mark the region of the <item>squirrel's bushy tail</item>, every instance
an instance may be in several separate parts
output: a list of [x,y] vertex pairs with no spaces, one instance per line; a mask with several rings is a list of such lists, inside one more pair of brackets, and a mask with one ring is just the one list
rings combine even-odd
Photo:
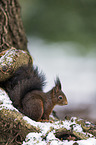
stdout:
[[45,84],[45,76],[41,71],[39,74],[38,67],[33,67],[33,66],[31,67],[27,66],[23,66],[21,67],[16,71],[12,77],[5,82],[3,82],[3,85],[5,89],[8,93],[9,96],[12,101],[14,106],[18,108],[19,105],[20,107],[20,104],[25,95],[29,92],[33,90],[41,90],[42,92],[43,87]]

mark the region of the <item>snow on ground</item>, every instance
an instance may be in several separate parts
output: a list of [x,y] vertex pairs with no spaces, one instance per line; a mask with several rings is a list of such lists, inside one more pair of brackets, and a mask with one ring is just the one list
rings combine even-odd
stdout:
[[[79,144],[77,145],[96,145],[96,141],[95,137],[92,137],[92,135],[88,133],[88,134],[85,135],[87,136],[91,136],[86,140],[70,141],[65,140],[63,141],[62,141],[57,138],[56,138],[54,134],[56,129],[65,128],[68,130],[70,129],[70,125],[74,124],[74,128],[73,130],[77,132],[81,132],[81,133],[85,134],[82,129],[81,126],[82,125],[76,124],[75,120],[77,119],[74,117],[73,116],[72,121],[68,120],[63,121],[59,120],[61,121],[49,122],[44,123],[40,122],[37,122],[32,120],[26,116],[25,116],[22,118],[32,125],[36,126],[36,127],[40,128],[41,132],[42,133],[36,133],[30,132],[26,137],[25,141],[23,141],[23,145],[49,145],[47,144],[54,145],[73,145],[75,142]],[[9,98],[7,94],[4,90],[0,88],[0,111],[3,108],[11,109],[11,110],[15,109],[12,105],[12,103]],[[42,136],[45,136],[46,134],[46,140],[42,139]],[[90,125],[90,122],[86,122],[89,123]]]
[[4,91],[1,87],[0,90],[0,110],[4,108],[7,109],[15,110],[14,109],[17,111],[18,111],[14,106],[13,108],[12,102],[9,98],[8,95],[5,91],[5,89]]
[[[81,132],[81,133],[85,134],[82,129],[81,125],[77,124],[76,125],[75,119],[76,121],[76,117],[70,118],[74,121],[67,120],[63,121],[56,121],[52,123],[47,122],[49,123],[33,122],[32,120],[25,116],[24,119],[28,121],[28,123],[32,124],[30,125],[35,125],[35,126],[40,128],[41,132],[42,133],[29,133],[26,137],[25,142],[24,140],[23,145],[34,145],[34,144],[38,145],[36,144],[41,145],[48,145],[46,144],[50,143],[50,145],[73,145],[74,143],[78,143],[78,145],[96,145],[96,140],[93,136],[92,138],[92,135],[88,133],[87,135],[86,133],[86,137],[89,136],[91,137],[86,140],[72,141],[63,140],[62,142],[60,139],[56,138],[54,134],[56,129],[67,128],[65,129],[70,130],[70,126],[73,124],[74,124],[74,128],[73,130],[77,132]],[[42,136],[45,136],[47,134],[46,140],[42,140]],[[49,131],[52,130],[51,132]]]

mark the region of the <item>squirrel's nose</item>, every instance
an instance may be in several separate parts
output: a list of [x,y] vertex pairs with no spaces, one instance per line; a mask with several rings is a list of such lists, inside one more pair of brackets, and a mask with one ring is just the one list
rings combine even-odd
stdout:
[[67,105],[68,103],[67,99],[64,101],[64,105]]

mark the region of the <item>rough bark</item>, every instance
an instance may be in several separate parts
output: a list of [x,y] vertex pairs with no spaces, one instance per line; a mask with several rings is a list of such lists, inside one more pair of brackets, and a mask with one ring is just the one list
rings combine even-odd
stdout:
[[21,11],[20,6],[18,2],[18,0],[0,0],[0,52],[4,51],[4,50],[12,48],[10,47],[15,47],[16,49],[20,49],[28,51],[27,48],[27,40],[24,30],[21,18]]
[[[18,0],[0,0],[0,81],[3,81],[9,78],[14,72],[17,68],[25,64],[32,64],[32,59],[28,51],[27,46],[27,39],[25,34],[21,17],[21,10],[20,6],[18,2]],[[8,50],[9,50],[11,54],[12,55],[8,56],[7,51]],[[12,59],[11,64],[9,64],[9,60],[6,58],[8,58]],[[18,51],[17,49],[26,51],[25,53],[21,51]],[[15,52],[15,54],[14,55],[13,48]]]
[[[0,0],[0,80],[1,82],[4,81],[12,76],[12,75],[17,68],[23,65],[32,65],[32,59],[28,51],[27,46],[27,39],[24,30],[21,18],[21,11],[20,6],[18,2],[18,0]],[[38,132],[38,129],[30,125],[25,121],[24,121],[22,116],[20,113],[13,110],[9,110],[5,108],[4,109],[0,109],[0,144],[5,145],[22,144],[22,142],[25,138],[28,133],[31,132]]]
[[14,110],[11,110],[3,109],[1,110],[0,111],[0,144],[11,145],[13,145],[22,144],[22,143],[24,140],[26,136],[29,132],[40,132],[40,130],[33,126],[27,123],[28,122],[23,119],[23,115],[18,112]]
[[18,50],[12,47],[12,48],[6,51],[3,51],[6,53],[3,53],[1,58],[0,59],[0,82],[4,81],[12,76],[16,70],[18,68],[24,65],[30,65],[32,64],[32,60],[27,52],[22,50]]

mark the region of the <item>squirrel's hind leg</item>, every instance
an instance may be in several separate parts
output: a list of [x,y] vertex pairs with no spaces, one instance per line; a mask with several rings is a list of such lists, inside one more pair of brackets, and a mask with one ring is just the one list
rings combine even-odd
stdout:
[[26,96],[25,99],[22,100],[22,104],[23,110],[22,112],[29,117],[34,120],[37,121],[41,120],[41,118],[43,114],[44,110],[43,109],[43,103],[41,99],[36,99],[38,98],[35,99],[34,97],[34,99],[31,97],[28,99]]

